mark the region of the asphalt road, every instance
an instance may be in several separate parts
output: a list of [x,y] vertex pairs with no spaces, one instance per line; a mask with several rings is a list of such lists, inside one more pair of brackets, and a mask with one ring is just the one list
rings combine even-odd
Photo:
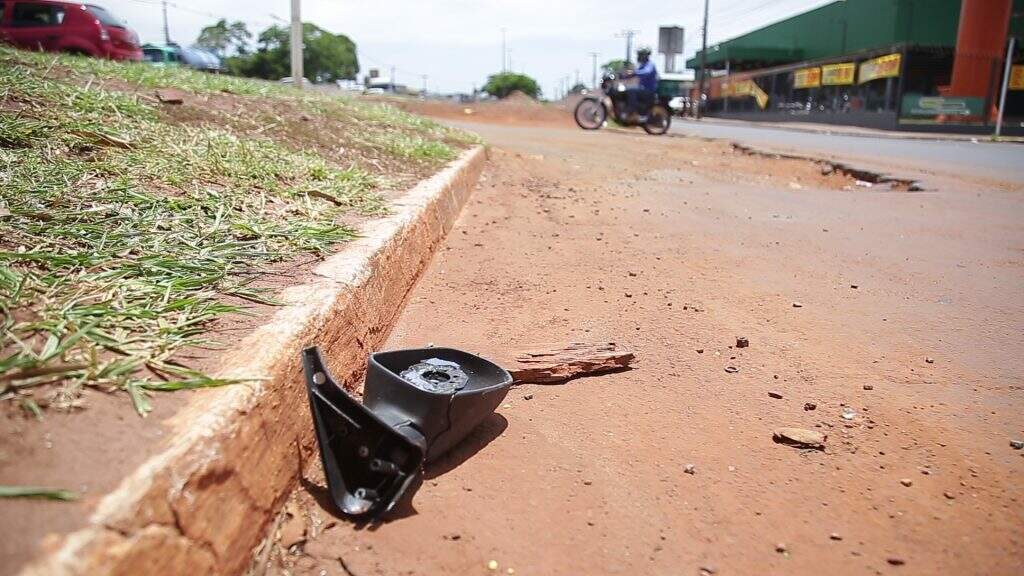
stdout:
[[674,133],[732,140],[756,147],[778,151],[790,151],[807,155],[826,156],[853,161],[869,162],[895,170],[905,169],[989,178],[1016,183],[1024,182],[1024,144],[979,142],[959,140],[921,140],[875,137],[868,135],[848,135],[807,132],[768,127],[676,120],[672,128]]

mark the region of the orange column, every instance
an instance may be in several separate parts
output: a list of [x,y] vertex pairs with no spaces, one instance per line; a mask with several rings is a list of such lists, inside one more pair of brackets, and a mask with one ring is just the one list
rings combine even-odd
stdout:
[[947,95],[965,97],[969,96],[986,98],[993,87],[1001,69],[998,64],[1002,62],[1006,48],[1009,21],[1012,5],[1011,0],[962,0],[956,49],[951,82]]

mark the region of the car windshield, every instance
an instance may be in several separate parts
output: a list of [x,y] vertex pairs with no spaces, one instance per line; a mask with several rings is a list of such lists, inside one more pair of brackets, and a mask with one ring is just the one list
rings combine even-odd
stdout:
[[86,5],[89,10],[103,25],[112,27],[125,28],[125,23],[105,9],[94,5]]

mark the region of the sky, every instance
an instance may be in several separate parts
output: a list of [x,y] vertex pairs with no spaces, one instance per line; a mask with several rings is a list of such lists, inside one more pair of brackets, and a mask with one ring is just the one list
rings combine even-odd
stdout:
[[[502,62],[502,28],[506,30],[508,56],[512,70],[534,76],[545,94],[551,95],[564,77],[590,84],[592,73],[591,52],[599,52],[598,64],[625,56],[625,40],[620,36],[623,30],[638,30],[637,44],[657,49],[658,26],[684,26],[684,58],[678,60],[679,67],[699,49],[704,0],[556,0],[376,0],[372,3],[346,0],[302,0],[302,19],[332,32],[346,34],[358,45],[361,75],[373,67],[381,68],[384,76],[392,66],[396,68],[396,82],[420,89],[425,79],[430,92],[468,92],[485,84],[487,76],[501,70]],[[201,28],[221,18],[244,21],[254,34],[290,16],[290,0],[170,0],[168,16],[171,39],[185,46],[194,42]],[[710,0],[709,45],[825,4],[831,0]],[[160,0],[88,0],[114,12],[139,34],[143,42],[163,42],[163,24]],[[663,59],[657,55],[658,70],[664,71]]]

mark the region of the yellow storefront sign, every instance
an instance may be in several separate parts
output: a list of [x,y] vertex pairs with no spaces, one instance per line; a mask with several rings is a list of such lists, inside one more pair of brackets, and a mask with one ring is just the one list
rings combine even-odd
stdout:
[[852,63],[844,63],[827,65],[821,66],[821,85],[849,85],[853,84],[856,71],[856,64]]
[[810,67],[812,68],[797,69],[794,73],[793,87],[797,89],[820,87],[822,82],[822,69],[818,67]]
[[1011,90],[1024,90],[1024,65],[1012,65],[1008,89]]
[[753,96],[759,106],[762,110],[766,108],[769,96],[752,80],[742,80],[740,81],[730,82],[722,84],[721,93],[723,97],[740,96]]
[[862,62],[859,66],[859,83],[863,83],[880,78],[898,77],[900,73],[901,58],[901,54],[897,53],[883,56]]

